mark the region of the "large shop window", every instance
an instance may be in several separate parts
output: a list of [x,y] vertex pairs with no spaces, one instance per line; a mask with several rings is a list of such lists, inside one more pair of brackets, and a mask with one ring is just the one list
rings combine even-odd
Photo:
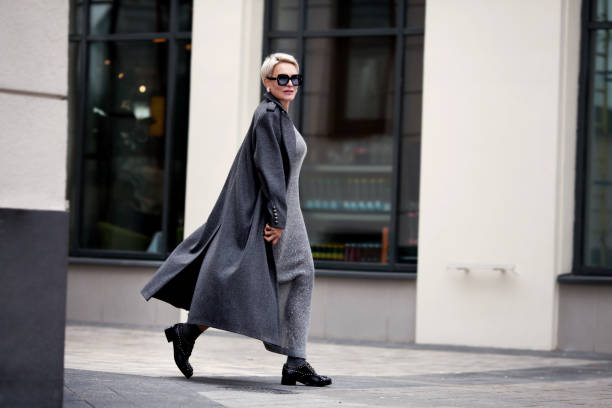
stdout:
[[71,221],[70,225],[71,239],[70,254],[74,256],[143,259],[164,259],[183,238],[183,229],[190,66],[192,1],[174,0],[82,0],[72,0],[70,10],[69,147],[70,153],[69,190]]
[[298,58],[306,81],[300,95],[291,107],[293,119],[307,142],[308,151],[300,177],[300,200],[317,269],[330,269],[416,272],[419,207],[419,170],[420,166],[422,79],[425,0],[343,0],[268,0],[266,4],[264,54],[277,51],[290,53]]
[[612,0],[584,1],[581,82],[581,106],[578,137],[577,174],[576,226],[574,260],[574,272],[578,274],[612,276]]

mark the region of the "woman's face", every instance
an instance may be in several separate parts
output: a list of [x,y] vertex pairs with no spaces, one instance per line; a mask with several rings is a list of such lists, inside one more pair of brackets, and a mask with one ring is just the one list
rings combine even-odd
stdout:
[[[291,80],[288,81],[287,85],[283,86],[279,85],[276,80],[270,80],[266,78],[264,81],[266,88],[270,88],[270,93],[276,97],[283,105],[288,106],[288,103],[294,99],[298,89],[298,87],[293,85]],[[274,67],[271,77],[276,77],[280,74],[285,74],[291,77],[291,76],[299,73],[293,64],[285,62],[279,62]]]

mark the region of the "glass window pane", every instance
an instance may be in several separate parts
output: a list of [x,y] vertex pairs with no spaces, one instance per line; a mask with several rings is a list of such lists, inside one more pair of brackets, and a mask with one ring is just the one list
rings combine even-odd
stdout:
[[166,42],[142,41],[122,42],[92,42],[89,49],[88,91],[84,152],[83,199],[83,211],[81,223],[80,246],[84,248],[160,252],[156,244],[161,236],[163,195],[167,68],[167,46]]
[[426,0],[407,0],[406,6],[405,10],[406,18],[405,26],[409,28],[424,28],[425,20],[425,8]]
[[398,262],[417,264],[417,258],[419,207],[420,154],[421,148],[421,119],[423,64],[423,36],[407,36],[405,40],[405,49],[402,130],[400,141],[400,171],[399,175],[400,185],[398,215]]
[[76,168],[78,161],[76,149],[76,143],[78,139],[78,121],[80,105],[81,79],[81,75],[79,61],[79,42],[69,42],[68,87],[68,132],[67,145],[68,159],[67,186],[67,195],[70,201],[70,245],[72,249],[76,223],[75,203],[77,198],[76,193]]
[[591,69],[591,83],[589,107],[589,128],[586,141],[586,150],[585,209],[584,262],[586,266],[612,268],[612,113],[612,30],[598,30],[593,38],[593,47]]
[[83,0],[70,0],[69,25],[69,34],[82,34],[82,24],[83,4]]
[[[275,38],[270,41],[270,48],[269,53],[280,52],[287,53],[292,55],[297,59],[297,40],[289,38]],[[297,62],[300,63],[300,61]]]
[[271,30],[274,31],[284,30],[291,31],[296,31],[299,27],[299,0],[272,0],[270,5],[271,23]]
[[172,179],[169,208],[170,234],[168,241],[169,253],[183,240],[184,230],[184,219],[186,176],[187,150],[189,114],[190,74],[191,40],[177,41],[178,48],[177,59],[177,74],[173,109],[174,117],[172,135],[172,154],[171,179]]
[[592,19],[596,21],[612,21],[612,0],[595,0],[592,9]]
[[193,5],[193,0],[180,0],[178,4],[178,31],[185,31],[190,32],[192,29]]
[[396,14],[397,0],[346,0],[342,1],[332,0],[309,0],[307,3],[307,29],[312,30],[339,29],[375,28],[396,27]]
[[103,0],[97,1],[93,1],[90,7],[90,34],[97,34],[131,33],[144,32],[168,32],[169,0],[125,0],[121,1]]
[[391,173],[393,121],[393,102],[395,90],[395,37],[357,37],[353,38],[320,38],[307,40],[305,50],[305,84],[302,95],[304,107],[303,134],[308,146],[308,152],[300,178],[300,193],[302,206],[315,259],[360,262],[388,262],[388,248],[386,244],[388,236],[391,204]]

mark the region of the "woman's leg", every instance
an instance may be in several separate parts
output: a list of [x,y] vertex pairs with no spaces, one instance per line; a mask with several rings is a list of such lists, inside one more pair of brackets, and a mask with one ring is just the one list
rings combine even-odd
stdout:
[[287,359],[286,364],[291,367],[298,367],[303,365],[306,361],[304,358],[298,357],[287,356]]
[[[281,285],[279,290],[284,296],[281,297],[281,304],[283,307],[281,311],[281,322],[282,346],[287,348],[288,356],[295,358],[306,358],[306,348],[310,319],[311,296],[313,286],[312,281],[312,277],[308,275],[299,275],[290,283]],[[288,363],[298,361],[288,359]]]

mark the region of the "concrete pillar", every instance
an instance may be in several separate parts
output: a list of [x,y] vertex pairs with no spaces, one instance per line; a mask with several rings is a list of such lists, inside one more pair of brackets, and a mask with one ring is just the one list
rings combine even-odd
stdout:
[[67,259],[68,255],[68,214],[65,197],[66,183],[68,26],[68,1],[26,0],[17,2],[2,0],[0,4],[0,48],[3,54],[0,64],[0,121],[2,125],[0,156],[0,294],[0,324],[4,331],[0,345],[0,406],[48,406],[61,407],[63,394],[63,372]]
[[[417,294],[416,343],[437,343],[550,350],[557,346],[557,275],[571,269],[574,171],[578,81],[580,2],[567,0],[516,1],[494,0],[428,0],[426,14],[420,208],[419,251]],[[495,265],[511,265],[516,273],[495,270]],[[455,268],[462,265],[474,267],[468,272]]]

